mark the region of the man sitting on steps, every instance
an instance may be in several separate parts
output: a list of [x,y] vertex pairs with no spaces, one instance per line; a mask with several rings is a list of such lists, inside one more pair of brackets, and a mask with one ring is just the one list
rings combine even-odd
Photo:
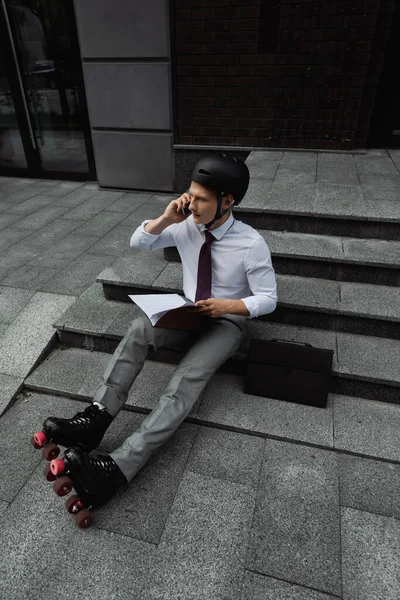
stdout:
[[[71,472],[93,499],[92,506],[101,505],[108,501],[120,485],[129,482],[144,465],[152,453],[172,435],[187,416],[210,378],[227,359],[236,353],[241,343],[246,319],[273,312],[277,303],[276,280],[269,249],[263,238],[256,230],[233,217],[232,208],[240,203],[248,188],[249,172],[244,162],[234,156],[221,154],[202,157],[192,169],[190,189],[176,200],[171,201],[159,218],[143,222],[132,235],[130,246],[140,250],[153,250],[176,245],[182,261],[184,296],[196,303],[191,310],[206,317],[200,331],[154,327],[145,314],[134,320],[113,355],[95,394],[92,405],[70,419],[50,418],[46,420],[43,430],[47,438],[67,447],[64,456]],[[109,455],[89,454],[101,441],[107,428],[124,406],[131,386],[142,368],[148,353],[164,346],[190,348],[177,367],[167,387],[153,411],[145,417],[140,427],[117,449]]]

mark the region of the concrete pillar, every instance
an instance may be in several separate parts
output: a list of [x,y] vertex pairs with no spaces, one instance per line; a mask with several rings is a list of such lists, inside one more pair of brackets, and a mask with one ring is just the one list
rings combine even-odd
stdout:
[[169,192],[173,191],[173,166],[172,155],[173,133],[169,0],[74,0],[78,32],[80,42],[85,84],[99,186]]

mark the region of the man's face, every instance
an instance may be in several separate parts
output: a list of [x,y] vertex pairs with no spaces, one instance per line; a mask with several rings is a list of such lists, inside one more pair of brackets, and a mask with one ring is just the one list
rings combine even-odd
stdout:
[[[217,208],[217,197],[216,193],[209,189],[194,181],[192,181],[188,192],[190,199],[189,209],[191,210],[193,217],[193,221],[197,224],[206,224],[214,219]],[[222,210],[230,206],[232,197],[231,195],[223,198]],[[217,225],[218,221],[214,224]],[[226,215],[227,218],[230,215]]]

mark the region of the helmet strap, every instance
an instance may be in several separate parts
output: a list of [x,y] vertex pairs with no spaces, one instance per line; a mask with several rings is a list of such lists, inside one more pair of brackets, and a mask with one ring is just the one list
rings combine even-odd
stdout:
[[221,212],[221,209],[223,200],[224,192],[219,192],[218,194],[217,192],[218,199],[217,206],[217,210],[213,220],[206,224],[205,225],[205,226],[208,230],[214,223],[220,219],[233,208],[233,203],[226,209],[225,210]]

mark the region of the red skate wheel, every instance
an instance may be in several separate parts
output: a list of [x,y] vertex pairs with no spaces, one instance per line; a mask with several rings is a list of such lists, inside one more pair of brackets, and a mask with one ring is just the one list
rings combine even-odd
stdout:
[[73,495],[66,501],[66,505],[67,511],[71,514],[76,514],[82,510],[83,506],[77,495]]
[[80,528],[86,528],[90,527],[93,521],[93,516],[91,512],[86,509],[82,509],[75,517],[75,521],[76,525]]
[[65,476],[63,476],[56,480],[53,486],[53,488],[55,492],[58,496],[62,497],[68,494],[72,489],[73,485],[72,481],[69,477]]
[[56,478],[53,474],[50,469],[50,465],[47,465],[44,471],[44,475],[47,481],[52,482],[56,480]]
[[46,435],[41,431],[34,434],[31,440],[32,445],[37,449],[41,449],[47,440]]
[[42,455],[44,459],[50,461],[54,459],[59,455],[60,451],[59,447],[55,444],[53,442],[42,448]]
[[50,463],[50,468],[53,474],[53,475],[57,476],[61,474],[65,471],[65,465],[63,460],[61,459],[52,459]]

